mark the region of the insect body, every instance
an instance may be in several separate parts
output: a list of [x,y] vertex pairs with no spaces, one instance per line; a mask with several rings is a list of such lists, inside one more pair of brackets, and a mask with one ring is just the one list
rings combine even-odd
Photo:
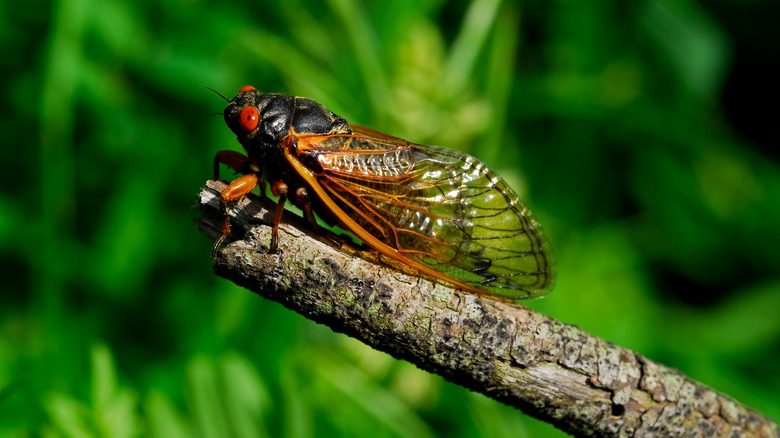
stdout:
[[315,227],[314,211],[326,222],[348,230],[372,248],[423,273],[445,281],[470,292],[492,295],[512,300],[542,296],[554,286],[555,269],[549,244],[534,216],[510,187],[482,162],[467,154],[439,147],[419,145],[352,124],[312,100],[279,94],[258,92],[254,87],[245,86],[229,103],[224,113],[225,120],[247,152],[247,156],[231,151],[220,151],[215,158],[215,179],[221,162],[243,174],[222,192],[223,234],[214,245],[214,255],[230,230],[226,204],[245,196],[263,179],[271,184],[271,190],[279,199],[274,216],[271,251],[277,250],[278,226],[285,202],[289,197]]

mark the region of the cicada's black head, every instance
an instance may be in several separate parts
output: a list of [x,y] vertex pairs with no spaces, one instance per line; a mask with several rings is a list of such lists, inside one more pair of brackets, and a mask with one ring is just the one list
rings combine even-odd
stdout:
[[252,87],[244,87],[229,103],[224,112],[225,121],[228,126],[237,136],[240,143],[248,150],[250,145],[257,143],[268,145],[277,144],[290,130],[293,113],[293,98],[287,95],[259,92]]
[[224,113],[226,123],[237,136],[240,143],[248,150],[253,147],[274,147],[293,130],[299,134],[327,134],[350,133],[349,126],[345,119],[333,113],[319,103],[308,99],[275,93],[261,93],[251,86],[244,86],[230,102]]

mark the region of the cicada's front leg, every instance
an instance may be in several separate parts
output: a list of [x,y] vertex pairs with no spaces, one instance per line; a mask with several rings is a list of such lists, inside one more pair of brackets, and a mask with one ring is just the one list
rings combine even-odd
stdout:
[[226,165],[237,172],[243,174],[247,174],[252,173],[249,164],[249,159],[245,154],[230,150],[220,150],[215,156],[213,166],[214,176],[214,180],[219,180],[219,168],[221,163]]
[[[219,172],[220,164],[224,164],[238,173],[246,175],[252,173],[260,173],[261,169],[256,165],[252,164],[247,156],[239,152],[231,150],[221,150],[216,155],[214,159],[213,169],[214,175],[214,180],[219,180]],[[260,187],[260,193],[262,197],[266,197],[265,185],[265,181],[260,179],[257,185]]]
[[224,240],[229,234],[231,229],[230,227],[228,209],[228,203],[241,199],[253,190],[259,180],[256,174],[252,173],[241,177],[232,182],[221,192],[221,212],[223,217],[221,230],[222,234],[215,243],[211,253],[212,258],[216,258],[219,248]]

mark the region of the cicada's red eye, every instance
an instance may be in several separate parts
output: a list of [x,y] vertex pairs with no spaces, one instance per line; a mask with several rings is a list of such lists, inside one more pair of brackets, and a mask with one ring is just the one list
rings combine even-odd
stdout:
[[246,85],[239,90],[239,93],[256,90],[256,88],[250,85]]
[[239,122],[241,126],[245,131],[250,132],[254,130],[257,126],[259,122],[259,116],[258,112],[256,108],[251,106],[247,106],[242,110],[240,114],[240,118]]

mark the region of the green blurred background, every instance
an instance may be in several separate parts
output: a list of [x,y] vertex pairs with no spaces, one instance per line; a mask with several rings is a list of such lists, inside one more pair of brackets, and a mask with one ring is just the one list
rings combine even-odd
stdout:
[[232,97],[242,85],[314,98],[351,121],[417,142],[437,144],[475,154],[506,178],[536,213],[554,245],[561,275],[555,292],[527,305],[675,368],[779,420],[780,416],[780,185],[777,120],[780,3],[774,0],[676,0],[504,1],[497,0],[360,2],[349,0],[260,2],[33,0],[26,2],[0,1],[2,188],[0,195],[0,255],[3,276],[0,300],[0,436],[220,437],[407,436],[561,436],[553,427],[375,351],[212,275],[211,243],[193,224],[197,191],[211,175],[212,156],[222,148],[240,148],[219,115],[226,104],[206,86]]

